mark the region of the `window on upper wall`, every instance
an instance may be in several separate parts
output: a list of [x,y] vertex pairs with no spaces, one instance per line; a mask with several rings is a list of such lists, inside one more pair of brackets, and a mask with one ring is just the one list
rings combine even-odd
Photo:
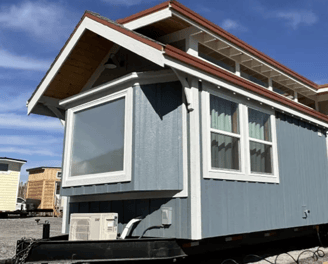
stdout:
[[264,182],[279,183],[279,178],[275,124],[275,112],[271,109],[257,105],[240,96],[233,96],[228,92],[221,88],[219,92],[209,86],[202,92],[202,109],[206,109],[203,113],[203,153],[204,177],[231,180]]
[[8,164],[6,164],[0,163],[0,171],[8,171]]
[[229,58],[217,52],[216,52],[209,48],[201,44],[198,44],[198,56],[214,64],[234,73],[235,71],[235,62]]
[[87,185],[88,184],[129,181],[131,177],[130,170],[131,145],[132,135],[132,87],[125,90],[75,107],[68,110],[68,126],[66,134],[67,142],[65,145],[65,154],[63,180],[63,186]]
[[240,67],[241,77],[242,77],[260,85],[264,87],[268,88],[268,79],[267,77],[260,74],[255,71],[248,68],[242,65],[240,65]]

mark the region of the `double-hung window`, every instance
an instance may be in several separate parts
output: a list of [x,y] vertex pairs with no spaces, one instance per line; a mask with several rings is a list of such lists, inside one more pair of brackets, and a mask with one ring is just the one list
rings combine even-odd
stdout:
[[202,109],[203,111],[203,166],[204,177],[230,180],[247,181],[279,183],[276,139],[275,126],[275,114],[273,110],[260,104],[261,103],[251,102],[247,99],[227,91],[210,89],[205,89],[202,95],[203,99]]

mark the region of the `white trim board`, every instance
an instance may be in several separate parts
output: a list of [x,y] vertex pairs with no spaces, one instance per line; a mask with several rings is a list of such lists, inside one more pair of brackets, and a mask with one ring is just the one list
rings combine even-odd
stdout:
[[85,17],[76,31],[73,35],[64,49],[42,82],[37,90],[28,103],[28,114],[30,114],[43,94],[44,94],[48,86],[55,76],[57,72],[63,64],[71,52],[81,36],[86,29],[91,31],[121,46],[151,61],[154,63],[164,67],[164,59],[162,51],[156,49],[133,38],[126,35],[111,28],[93,20],[87,17]]
[[274,101],[246,90],[241,87],[230,83],[218,77],[214,77],[214,76],[189,65],[183,63],[171,57],[165,56],[165,64],[176,69],[186,73],[194,76],[200,79],[216,85],[224,87],[231,91],[247,97],[256,102],[253,103],[262,103],[263,105],[267,105],[274,108],[298,117],[301,119],[307,120],[308,122],[316,124],[322,127],[328,128],[328,123],[315,119],[315,118],[305,114],[286,106],[281,103]]
[[171,17],[172,16],[172,12],[168,7],[164,9],[147,15],[134,20],[123,24],[124,26],[125,27],[131,30],[135,30],[144,26],[146,26],[160,21]]

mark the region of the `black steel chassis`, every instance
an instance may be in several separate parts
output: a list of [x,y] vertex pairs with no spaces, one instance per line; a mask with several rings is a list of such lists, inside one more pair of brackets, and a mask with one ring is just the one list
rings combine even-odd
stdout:
[[177,239],[147,238],[118,240],[94,241],[68,241],[68,236],[61,236],[43,240],[38,240],[34,242],[32,247],[28,241],[18,241],[17,246],[17,253],[21,252],[28,249],[29,251],[25,260],[25,263],[58,263],[62,262],[69,263],[86,263],[99,262],[122,261],[151,260],[158,260],[182,258],[187,256],[180,245]]

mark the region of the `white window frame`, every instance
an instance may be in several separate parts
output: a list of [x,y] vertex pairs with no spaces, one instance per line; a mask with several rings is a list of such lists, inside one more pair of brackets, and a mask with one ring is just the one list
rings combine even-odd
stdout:
[[[131,169],[132,147],[132,118],[133,96],[132,86],[128,88],[105,96],[71,108],[67,110],[67,116],[66,139],[64,153],[63,174],[62,187],[67,187],[98,184],[111,183],[126,182],[131,181]],[[99,173],[76,176],[70,176],[71,166],[72,145],[73,141],[72,138],[73,134],[74,114],[77,112],[122,98],[125,98],[125,110],[124,133],[124,147],[123,166],[123,170],[119,171]]]
[[[252,102],[248,99],[234,93],[223,88],[219,89],[215,86],[205,82],[203,84],[203,90],[201,94],[202,102],[202,135],[203,147],[203,178],[239,181],[261,182],[272,183],[279,183],[279,173],[277,147],[275,111],[271,109],[267,109],[262,105]],[[210,106],[210,94],[238,104],[239,118],[240,142],[240,171],[223,169],[213,169],[211,165],[211,132],[214,131],[211,127]],[[251,172],[250,153],[249,141],[253,141],[266,144],[272,146],[272,174],[266,173]],[[270,142],[249,138],[248,115],[248,108],[250,108],[270,115],[272,141]],[[232,133],[217,130],[221,134],[228,135]]]

